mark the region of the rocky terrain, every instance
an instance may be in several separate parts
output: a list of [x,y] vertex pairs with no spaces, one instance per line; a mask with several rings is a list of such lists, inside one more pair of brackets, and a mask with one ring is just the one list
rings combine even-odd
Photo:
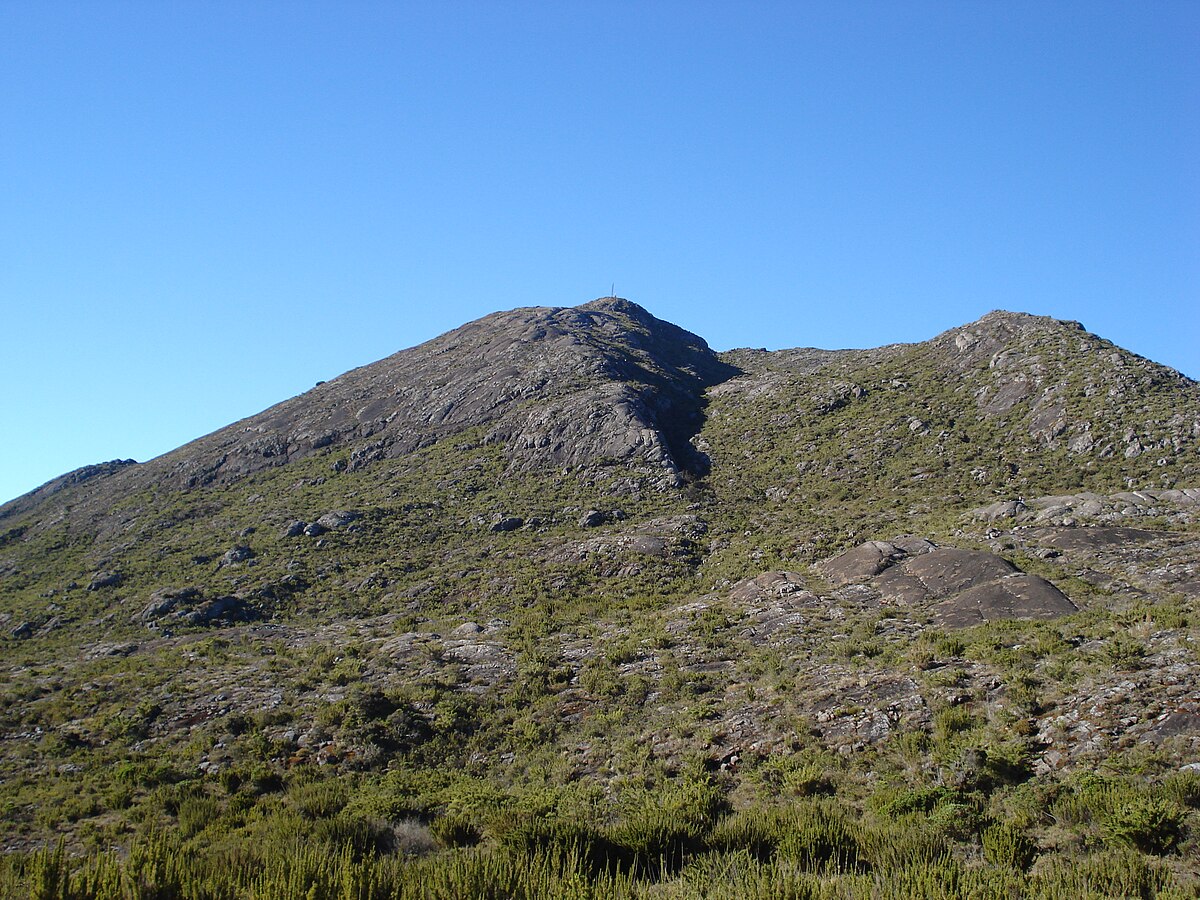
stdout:
[[[1000,311],[922,343],[861,350],[711,351],[705,341],[624,300],[607,298],[577,307],[500,312],[343,376],[150,462],[117,461],[80,469],[0,507],[0,765],[9,885],[25,885],[58,839],[80,860],[166,829],[180,858],[211,859],[274,828],[403,865],[444,866],[466,844],[482,866],[546,816],[581,816],[631,859],[633,810],[707,797],[673,872],[625,867],[620,895],[686,896],[687,878],[723,882],[703,867],[746,843],[719,836],[769,809],[841,818],[865,849],[840,880],[798,857],[758,854],[765,883],[804,877],[831,896],[911,895],[894,884],[880,834],[914,828],[942,849],[921,864],[929,870],[1023,892],[1195,896],[1200,817],[1200,386],[1064,321]],[[997,863],[996,832],[1025,850]],[[1068,884],[1063,860],[1094,874]]]

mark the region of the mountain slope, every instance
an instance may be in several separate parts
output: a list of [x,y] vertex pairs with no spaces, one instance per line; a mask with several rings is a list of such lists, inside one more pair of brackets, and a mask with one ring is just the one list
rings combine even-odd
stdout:
[[[1200,791],[1174,769],[1200,759],[1200,570],[1200,387],[1067,322],[1001,311],[923,342],[862,350],[710,351],[704,340],[610,297],[578,307],[500,312],[337,379],[143,465],[115,462],[74,472],[0,508],[0,782],[16,850],[66,833],[75,849],[123,844],[165,826],[173,853],[219,870],[227,852],[258,866],[278,847],[352,848],[370,865],[406,867],[403,842],[420,836],[431,867],[587,842],[589,884],[608,866],[649,890],[685,865],[674,888],[713,882],[715,896],[748,892],[718,882],[753,858],[769,868],[822,822],[856,855],[819,888],[862,897],[907,869],[892,864],[918,840],[954,871],[945,877],[1005,879],[1002,894],[1064,891],[1057,869],[1121,847],[1120,804],[1166,817],[1117,867],[1187,890]],[[1009,872],[986,851],[1001,824],[1021,863]],[[477,850],[434,853],[432,839]],[[671,822],[637,818],[662,806]]]
[[[348,471],[408,453],[471,428],[486,426],[485,442],[502,444],[511,471],[532,471],[554,467],[582,468],[609,459],[630,467],[633,474],[670,486],[698,463],[686,440],[699,428],[702,390],[731,374],[701,338],[656,318],[629,301],[607,298],[573,308],[532,308],[496,313],[415,347],[351,372],[138,467],[109,466],[102,474],[90,467],[67,479],[77,515],[85,510],[100,515],[115,496],[152,486],[179,489],[228,484],[253,473],[323,454],[339,452]],[[0,507],[0,521],[29,510],[64,487],[61,479]],[[116,481],[94,475],[117,475]]]
[[923,343],[857,351],[732,351],[723,357],[746,373],[713,388],[701,446],[713,456],[712,489],[725,504],[753,503],[755,530],[770,531],[777,562],[787,558],[788,541],[824,552],[887,528],[906,530],[993,498],[1056,493],[1081,488],[1106,492],[1131,488],[1162,488],[1200,483],[1200,386],[1174,371],[1130,354],[1070,323],[1016,313],[996,312]]

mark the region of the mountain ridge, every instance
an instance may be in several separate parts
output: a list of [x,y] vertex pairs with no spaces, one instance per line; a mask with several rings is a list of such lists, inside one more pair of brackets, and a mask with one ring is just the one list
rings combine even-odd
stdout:
[[[1187,869],[1200,844],[1200,706],[1200,386],[1069,322],[999,311],[921,342],[855,350],[724,351],[628,302],[609,297],[589,304],[498,312],[335,379],[142,465],[119,459],[67,473],[0,509],[0,795],[7,816],[0,893],[27,894],[37,871],[64,865],[56,884],[132,883],[148,853],[187,862],[192,896],[246,896],[245,872],[321,858],[331,870],[390,884],[412,876],[411,896],[427,896],[425,871],[449,880],[444,896],[473,896],[461,866],[509,864],[521,878],[550,858],[593,887],[604,869],[633,880],[610,895],[756,895],[728,879],[749,864],[772,887],[812,832],[854,866],[800,872],[819,896],[906,895],[895,860],[917,845],[916,865],[1008,895],[1085,895],[1077,871],[1108,873],[1095,895],[1188,895],[1200,876]],[[995,850],[997,833],[1021,852],[1012,867]],[[60,837],[76,862],[46,855]]]
[[[390,363],[404,363],[415,354],[450,355],[479,331],[509,332],[515,343],[544,341],[549,325],[552,336],[564,336],[560,319],[595,314],[620,316],[650,332],[657,328],[694,346],[702,361],[696,384],[709,388],[735,377],[737,362],[778,365],[809,372],[847,360],[880,358],[918,346],[954,343],[964,362],[975,363],[1021,334],[1051,329],[1075,331],[1094,339],[1080,323],[1020,312],[993,310],[973,322],[948,329],[925,341],[856,349],[786,348],[769,352],[740,347],[713,354],[704,339],[657,318],[642,307],[623,298],[608,297],[573,307],[525,307],[489,314],[425,342],[319,383],[316,387],[136,466],[158,468],[160,476],[186,487],[239,477],[261,468],[301,458],[336,443],[356,429],[360,438],[371,437],[388,426],[368,403],[352,413],[353,423],[348,422],[345,397],[336,398],[337,388],[352,386],[361,398],[392,388],[400,373],[379,371]],[[360,450],[347,464],[353,466],[415,448],[452,432],[461,421],[461,398],[444,398],[436,386],[429,392],[437,398],[414,416],[428,431]],[[29,501],[99,476],[112,474],[133,463],[127,459],[83,466],[0,505],[0,520],[31,508]],[[544,418],[525,433],[512,427],[496,429],[489,439],[525,442],[525,450],[535,450],[550,423]],[[674,443],[674,454],[688,455],[682,440],[652,439],[651,460],[675,471],[681,467],[666,444]],[[618,395],[599,399],[619,405],[632,403],[626,414],[627,426],[651,425],[652,412],[641,408],[644,398]],[[512,397],[489,397],[496,405],[537,394],[552,380],[546,376],[538,382],[518,384]],[[317,404],[330,395],[324,423],[319,417],[289,417],[288,412],[298,406]],[[466,408],[472,425],[491,420],[495,411],[478,402]],[[1018,378],[1000,388],[999,406],[1011,405],[1023,379]],[[208,460],[182,458],[164,472],[168,459],[175,459],[192,447],[208,449]],[[1195,382],[1173,369],[1153,363],[1165,380],[1174,377],[1181,385],[1194,386]],[[513,373],[488,371],[462,394],[478,393],[486,379]],[[243,433],[256,432],[259,437],[240,442],[234,437],[240,428]],[[627,380],[632,373],[617,369],[612,380]],[[1144,360],[1107,342],[1103,343],[1134,360]],[[618,452],[629,453],[628,440],[623,448],[618,440]],[[552,374],[562,378],[570,373],[560,371]],[[234,460],[225,452],[232,445]],[[427,370],[415,374],[429,378]],[[564,460],[578,465],[581,459]]]

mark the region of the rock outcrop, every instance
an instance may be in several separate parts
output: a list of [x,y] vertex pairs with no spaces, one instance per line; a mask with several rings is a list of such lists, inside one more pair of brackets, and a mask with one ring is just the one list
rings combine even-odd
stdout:
[[816,564],[816,570],[837,589],[858,584],[864,588],[855,595],[861,600],[867,598],[884,605],[930,609],[936,623],[949,628],[963,628],[998,619],[1036,620],[1057,618],[1078,611],[1075,605],[1052,584],[1036,575],[1026,574],[1004,558],[984,551],[939,547],[927,540],[910,536],[889,541],[870,541]]

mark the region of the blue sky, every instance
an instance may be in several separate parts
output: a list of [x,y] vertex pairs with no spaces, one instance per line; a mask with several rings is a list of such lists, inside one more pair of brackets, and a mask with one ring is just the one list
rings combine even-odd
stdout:
[[332,377],[500,308],[576,304],[615,291],[706,337],[714,347],[861,346],[926,338],[1000,307],[1072,319],[1136,352],[1200,376],[1200,3],[715,2],[67,3],[0,0],[0,295],[5,385],[0,397],[0,501],[80,465],[122,456],[145,460]]

